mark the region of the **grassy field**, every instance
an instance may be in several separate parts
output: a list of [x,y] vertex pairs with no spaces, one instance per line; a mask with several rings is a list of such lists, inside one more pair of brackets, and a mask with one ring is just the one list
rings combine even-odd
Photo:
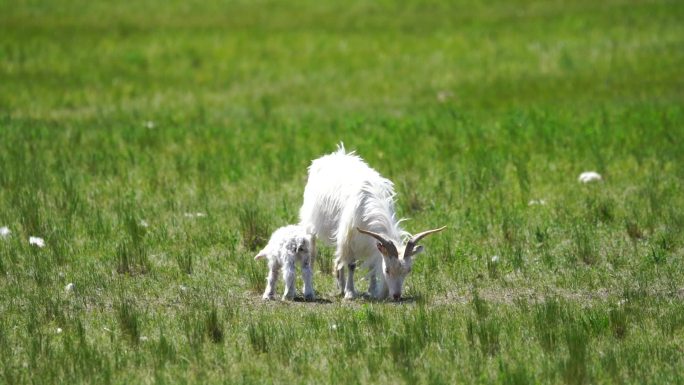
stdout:
[[[0,383],[193,384],[228,383],[386,384],[527,383],[684,383],[684,3],[680,1],[461,1],[457,2],[323,1],[141,1],[133,2],[0,0],[0,225],[11,232],[0,240]],[[261,301],[267,267],[251,259],[276,227],[296,221],[310,160],[333,150],[341,140],[397,185],[397,209],[409,232],[446,224],[450,229],[425,241],[427,252],[416,261],[402,302],[346,301],[335,295],[330,249],[322,250],[314,274],[317,302]],[[577,175],[592,169],[604,175],[602,183],[580,184]],[[44,248],[29,244],[30,236],[44,238]]]

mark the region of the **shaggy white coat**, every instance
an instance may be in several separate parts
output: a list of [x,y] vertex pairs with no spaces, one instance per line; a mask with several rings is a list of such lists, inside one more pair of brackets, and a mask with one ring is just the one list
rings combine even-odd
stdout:
[[[400,299],[404,278],[411,268],[412,258],[388,258],[379,251],[379,245],[374,238],[358,232],[357,227],[386,235],[395,244],[402,256],[404,248],[402,239],[409,235],[401,229],[400,222],[395,215],[394,200],[395,194],[392,182],[382,176],[357,155],[345,151],[344,146],[340,144],[337,151],[313,161],[310,167],[308,180],[304,193],[304,201],[300,211],[300,224],[324,243],[336,247],[335,258],[335,272],[341,294],[348,298],[352,298],[356,295],[354,287],[353,276],[357,261],[370,269],[369,295],[378,298],[384,298],[389,295],[396,299]],[[344,266],[348,267],[349,275],[345,283]],[[381,276],[381,285],[377,285],[377,280]],[[421,247],[416,253],[422,251]]]
[[263,295],[264,299],[274,299],[279,272],[282,268],[285,283],[283,299],[292,300],[295,295],[296,262],[300,262],[304,284],[303,291],[305,299],[310,300],[314,298],[314,292],[312,280],[312,270],[316,252],[315,245],[315,237],[306,231],[304,227],[296,225],[289,225],[277,229],[272,235],[267,245],[254,257],[258,260],[264,258],[268,260],[269,273],[267,277],[267,286]]

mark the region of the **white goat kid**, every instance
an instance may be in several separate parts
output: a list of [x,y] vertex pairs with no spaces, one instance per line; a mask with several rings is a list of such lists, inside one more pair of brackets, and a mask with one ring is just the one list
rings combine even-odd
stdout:
[[314,300],[314,293],[312,281],[312,270],[316,252],[315,245],[315,237],[307,232],[305,228],[297,225],[289,225],[278,229],[273,233],[267,245],[256,255],[255,259],[267,258],[269,270],[267,278],[267,286],[263,295],[263,299],[273,299],[280,269],[282,268],[285,285],[282,300],[293,300],[295,295],[296,262],[301,263],[302,274],[304,283],[303,293],[306,300]]
[[[304,193],[304,203],[300,210],[300,224],[324,242],[336,246],[335,270],[341,294],[348,299],[356,297],[353,278],[357,261],[369,268],[369,294],[376,298],[385,298],[389,295],[397,301],[401,298],[404,279],[411,269],[414,256],[423,251],[423,247],[416,244],[425,236],[442,230],[446,227],[419,233],[412,237],[400,228],[399,221],[395,217],[393,184],[365,163],[359,156],[345,151],[341,143],[337,152],[315,159],[309,168],[309,177]],[[382,274],[381,286],[377,283],[380,270]],[[346,281],[344,271],[346,266],[349,273]],[[402,242],[402,238],[408,238],[406,243]]]

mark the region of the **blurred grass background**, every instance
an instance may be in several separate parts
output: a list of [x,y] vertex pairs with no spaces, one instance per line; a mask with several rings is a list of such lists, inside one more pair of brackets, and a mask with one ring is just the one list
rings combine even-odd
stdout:
[[[12,232],[0,240],[0,382],[5,383],[359,383],[674,383],[680,380],[684,343],[683,196],[684,3],[679,1],[349,2],[195,1],[169,2],[0,1],[0,224]],[[446,223],[451,231],[429,240],[407,283],[408,301],[398,305],[360,300],[348,303],[334,296],[328,248],[319,259],[314,279],[319,303],[261,303],[266,267],[251,258],[277,226],[296,221],[309,161],[333,150],[341,140],[397,185],[397,208],[410,232]],[[605,181],[587,186],[577,182],[578,174],[588,169],[600,172]],[[28,245],[28,236],[44,237],[45,249]]]

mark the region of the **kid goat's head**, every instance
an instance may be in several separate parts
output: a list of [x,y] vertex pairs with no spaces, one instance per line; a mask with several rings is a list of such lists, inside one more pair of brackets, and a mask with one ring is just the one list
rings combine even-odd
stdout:
[[417,234],[410,238],[405,245],[401,245],[397,246],[392,240],[381,234],[370,231],[357,228],[358,231],[373,237],[378,240],[377,247],[383,257],[382,269],[386,284],[389,292],[389,296],[395,300],[399,300],[401,297],[404,279],[411,270],[413,259],[412,257],[423,251],[423,246],[417,244],[420,240],[428,235],[444,230],[446,226],[440,228],[425,231]]

